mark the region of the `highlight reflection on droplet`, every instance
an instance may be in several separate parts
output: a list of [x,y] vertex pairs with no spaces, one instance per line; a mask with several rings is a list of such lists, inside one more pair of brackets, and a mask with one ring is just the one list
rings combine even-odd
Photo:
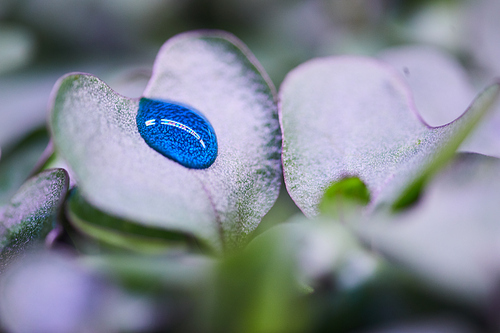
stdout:
[[141,98],[138,113],[136,119],[139,133],[148,145],[156,151],[188,168],[200,169],[207,168],[214,163],[217,156],[217,140],[214,129],[206,118],[196,111],[191,109],[186,106],[164,101],[145,98]]

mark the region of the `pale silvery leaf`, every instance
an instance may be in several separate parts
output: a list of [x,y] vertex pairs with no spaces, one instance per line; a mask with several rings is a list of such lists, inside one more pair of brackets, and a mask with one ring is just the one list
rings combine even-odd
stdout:
[[[412,92],[417,109],[425,121],[432,126],[438,126],[443,125],[457,118],[466,108],[474,96],[475,92],[463,67],[452,57],[436,48],[415,45],[415,46],[398,47],[384,51],[378,57],[394,67],[402,73]],[[492,156],[500,157],[500,133],[498,129],[500,125],[500,104],[496,110],[484,118],[479,126],[465,141],[461,147],[461,151],[475,152]]]
[[65,197],[68,186],[68,180],[67,173],[61,169],[54,169],[44,171],[26,181],[0,213],[0,267],[3,268],[16,256],[26,251],[39,243],[42,243],[47,235],[55,226],[55,221],[61,205]]
[[393,68],[372,59],[356,57],[334,57],[312,60],[291,71],[280,88],[280,107],[283,136],[283,162],[285,181],[290,195],[305,214],[309,216],[318,215],[317,206],[325,190],[330,184],[347,176],[357,176],[366,184],[371,193],[372,205],[383,203],[392,204],[405,188],[422,184],[427,176],[437,170],[453,153],[464,138],[495,100],[499,90],[498,85],[493,85],[480,96],[465,115],[447,126],[431,128],[421,120],[415,108],[411,94],[403,79]]
[[147,145],[138,132],[136,121],[139,100],[122,97],[97,78],[82,74],[71,74],[61,78],[54,90],[52,110],[50,123],[56,149],[73,170],[85,200],[101,210],[117,217],[135,221],[141,225],[196,235],[217,250],[234,248],[240,246],[270,208],[278,195],[281,175],[280,156],[280,131],[272,84],[245,46],[233,36],[222,32],[193,32],[179,35],[166,43],[159,52],[154,66],[153,75],[143,96],[154,99],[167,99],[199,109],[214,127],[218,143],[218,156],[214,164],[207,169],[189,169],[161,155]]
[[500,159],[476,154],[463,154],[452,164],[436,177],[426,190],[418,205],[411,209],[397,215],[378,214],[355,226],[357,232],[366,243],[392,260],[410,269],[430,283],[436,290],[458,296],[476,304],[487,305],[496,289],[500,275],[500,224],[498,218],[500,211]]
[[413,45],[411,46],[397,47],[383,51],[377,57],[392,66],[402,74],[411,89],[416,108],[426,123],[432,126],[440,126],[455,120],[468,106],[476,94],[469,82],[467,74],[461,65],[454,59],[438,49],[429,46]]

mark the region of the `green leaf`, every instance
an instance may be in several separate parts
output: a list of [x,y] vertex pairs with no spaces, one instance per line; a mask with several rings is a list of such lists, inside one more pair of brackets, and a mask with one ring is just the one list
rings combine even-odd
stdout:
[[303,332],[308,319],[308,311],[305,299],[304,287],[300,285],[297,277],[298,265],[294,239],[289,237],[291,232],[280,233],[284,228],[275,227],[258,236],[240,253],[234,256],[228,257],[220,263],[217,273],[215,287],[215,303],[211,306],[214,310],[213,332]]
[[152,77],[144,93],[145,98],[166,99],[189,105],[202,112],[214,127],[219,147],[217,160],[210,168],[201,170],[188,169],[161,155],[149,147],[138,133],[135,120],[139,102],[118,95],[97,78],[82,74],[70,74],[60,79],[54,89],[50,124],[56,149],[75,174],[80,191],[87,202],[99,210],[120,219],[134,221],[142,226],[193,234],[219,252],[240,247],[276,200],[280,186],[281,169],[280,158],[281,136],[273,87],[264,72],[245,46],[233,36],[222,32],[192,32],[175,36],[162,47],[155,63]]
[[417,189],[452,156],[457,147],[497,99],[500,85],[494,84],[475,100],[467,113],[454,122],[442,127],[432,128],[421,121],[413,105],[411,93],[401,77],[393,70],[382,63],[372,59],[356,57],[332,57],[312,60],[291,71],[280,88],[280,107],[283,136],[283,165],[286,186],[292,198],[307,216],[314,216],[319,213],[318,206],[322,196],[328,186],[348,175],[357,177],[367,185],[371,199],[369,209],[390,205],[400,197],[411,198],[401,192],[406,188]]
[[340,218],[362,206],[366,206],[370,200],[370,194],[365,184],[357,177],[348,177],[342,179],[339,181],[334,183],[328,187],[320,203],[319,208],[322,213],[335,218]]
[[176,249],[198,248],[194,236],[160,228],[145,227],[132,221],[116,218],[106,214],[87,203],[79,191],[75,189],[71,193],[66,203],[66,214],[71,221],[74,228],[82,233],[106,244],[112,245],[119,248],[145,253],[156,254]]
[[67,173],[61,169],[54,169],[45,171],[29,179],[12,198],[9,204],[4,207],[0,215],[0,267],[4,267],[17,256],[38,245],[43,243],[46,236],[55,226],[56,218],[65,196],[68,186],[68,180]]

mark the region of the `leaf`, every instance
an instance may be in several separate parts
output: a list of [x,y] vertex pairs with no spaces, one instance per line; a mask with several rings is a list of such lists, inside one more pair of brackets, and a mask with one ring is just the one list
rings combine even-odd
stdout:
[[322,213],[335,218],[340,218],[355,210],[360,206],[364,206],[368,204],[370,200],[370,194],[365,184],[357,177],[347,177],[335,182],[327,188],[321,202],[320,203],[319,208]]
[[202,112],[215,129],[218,142],[218,156],[211,168],[200,170],[188,169],[161,155],[149,147],[139,135],[135,120],[138,108],[138,101],[119,96],[100,80],[89,75],[71,74],[61,78],[54,89],[50,123],[56,149],[75,173],[82,196],[97,209],[121,219],[133,221],[145,227],[161,228],[175,232],[193,234],[218,251],[234,249],[242,245],[251,231],[255,229],[262,217],[272,206],[279,192],[281,172],[280,159],[280,130],[272,85],[263,71],[243,44],[233,36],[222,32],[191,32],[174,37],[162,47],[155,63],[152,77],[143,96],[154,99],[166,99],[189,105]]
[[382,253],[391,260],[408,268],[438,291],[483,306],[491,302],[491,296],[498,286],[500,267],[498,252],[500,225],[498,218],[500,211],[500,159],[476,154],[464,154],[459,156],[455,162],[438,175],[426,190],[425,194],[415,208],[393,216],[382,212],[358,224],[356,230],[360,237],[376,251]]
[[476,99],[467,113],[454,122],[442,127],[432,128],[422,122],[413,106],[411,94],[403,80],[396,72],[379,62],[368,58],[352,57],[337,57],[311,60],[290,72],[280,88],[280,113],[283,135],[283,166],[286,186],[292,198],[307,216],[318,215],[318,205],[327,186],[345,177],[357,177],[367,185],[372,199],[370,209],[382,205],[391,205],[398,197],[402,198],[401,192],[406,188],[417,189],[452,156],[458,146],[496,99],[499,91],[498,83],[492,86]]
[[113,254],[115,255],[85,256],[79,259],[85,266],[122,284],[134,288],[148,290],[153,286],[157,289],[169,292],[173,291],[177,292],[181,291],[199,295],[202,293],[204,288],[212,289],[211,288],[216,261],[211,258],[206,256],[187,254],[182,254],[159,256],[129,255],[131,254]]
[[54,82],[57,78],[59,74],[49,71],[38,71],[32,75],[23,74],[19,75],[7,75],[0,77],[0,99],[2,102],[2,111],[0,114],[0,147],[2,150],[18,141],[34,130],[44,125],[46,118],[46,113],[47,101]]
[[304,291],[300,287],[297,277],[297,258],[294,239],[286,236],[293,236],[293,227],[291,232],[280,233],[276,231],[291,231],[285,228],[275,227],[258,236],[242,251],[236,255],[227,257],[219,264],[214,287],[215,293],[215,302],[211,307],[214,312],[213,328],[209,331],[218,332],[303,332],[308,321],[309,315]]
[[90,205],[86,202],[79,191],[75,189],[71,193],[66,203],[66,214],[71,221],[74,228],[84,234],[112,246],[132,251],[153,254],[157,254],[176,249],[186,249],[190,248],[196,250],[198,246],[193,236],[174,232],[159,228],[145,227],[131,221],[116,218],[106,214]]
[[85,267],[73,257],[55,251],[32,254],[11,266],[1,277],[0,290],[2,297],[0,301],[0,318],[2,322],[2,328],[12,332],[48,332],[59,333],[88,331],[93,332],[143,332],[156,330],[158,324],[154,314],[158,310],[151,301],[143,295],[130,293],[113,285],[106,279]]
[[14,71],[29,64],[32,59],[35,48],[35,37],[33,33],[25,28],[20,26],[2,24],[0,27],[0,75],[4,75],[6,73]]
[[[398,47],[384,51],[378,57],[401,72],[412,91],[415,103],[419,113],[427,123],[433,126],[443,125],[457,118],[467,106],[474,94],[474,90],[470,83],[465,69],[449,55],[432,47],[413,45],[415,46]],[[498,129],[500,125],[500,105],[497,105],[495,111],[485,116],[481,123],[462,144],[460,151],[473,152],[500,157],[500,135]]]
[[495,0],[486,0],[478,3],[474,6],[467,8],[465,19],[466,22],[470,22],[470,24],[466,25],[469,29],[466,42],[464,45],[467,49],[467,51],[474,59],[479,68],[485,72],[481,75],[488,77],[497,77],[500,73],[500,64],[498,60],[500,56],[499,38],[498,34],[499,24],[497,14],[500,9],[500,4]]
[[[417,318],[422,318],[440,313],[456,316],[465,321],[476,319],[470,308],[444,298],[429,290],[428,286],[408,271],[391,263],[374,251],[367,250],[352,231],[342,225],[324,217],[310,219],[294,218],[259,235],[247,247],[245,257],[236,257],[231,263],[233,270],[231,274],[226,270],[228,276],[221,285],[222,292],[231,295],[228,308],[213,306],[225,314],[226,324],[239,323],[243,329],[232,326],[232,331],[244,331],[259,323],[261,312],[270,317],[268,323],[279,324],[280,312],[265,306],[269,304],[279,304],[278,309],[287,309],[297,321],[304,313],[315,319],[306,323],[315,328],[301,331],[328,332],[360,332],[366,329]],[[289,279],[292,275],[296,282],[308,287],[309,292],[303,294],[305,299],[296,296],[294,285]],[[265,288],[288,265],[287,272],[280,279],[279,287]],[[300,300],[307,306],[298,314],[293,314],[293,307],[301,304]],[[261,329],[260,331],[287,331],[294,330],[285,326],[281,330]],[[253,318],[251,323],[245,323],[242,319]],[[256,310],[252,310],[251,305],[255,305]]]
[[2,158],[0,161],[0,205],[6,204],[9,200],[33,171],[36,166],[37,162],[44,151],[49,141],[46,129],[38,129],[28,135],[14,146],[2,152]]
[[55,169],[42,172],[28,180],[18,191],[13,197],[8,205],[4,207],[0,217],[0,265],[3,269],[12,259],[43,242],[48,233],[55,227],[55,220],[64,199],[68,186],[68,180],[67,173],[61,169]]
[[413,45],[409,46],[397,47],[385,50],[376,57],[395,68],[403,77],[411,90],[416,108],[426,123],[432,126],[438,126],[446,124],[454,120],[462,114],[476,94],[469,81],[466,71],[454,58],[437,48],[421,45]]

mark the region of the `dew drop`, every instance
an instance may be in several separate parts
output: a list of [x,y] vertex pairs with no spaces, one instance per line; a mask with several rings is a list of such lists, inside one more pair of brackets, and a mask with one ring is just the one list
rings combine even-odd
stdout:
[[138,113],[136,119],[139,133],[148,145],[161,154],[173,160],[186,167],[196,169],[202,169],[207,168],[214,163],[217,156],[218,147],[215,132],[208,120],[198,112],[186,106],[170,102],[145,98],[141,98]]

